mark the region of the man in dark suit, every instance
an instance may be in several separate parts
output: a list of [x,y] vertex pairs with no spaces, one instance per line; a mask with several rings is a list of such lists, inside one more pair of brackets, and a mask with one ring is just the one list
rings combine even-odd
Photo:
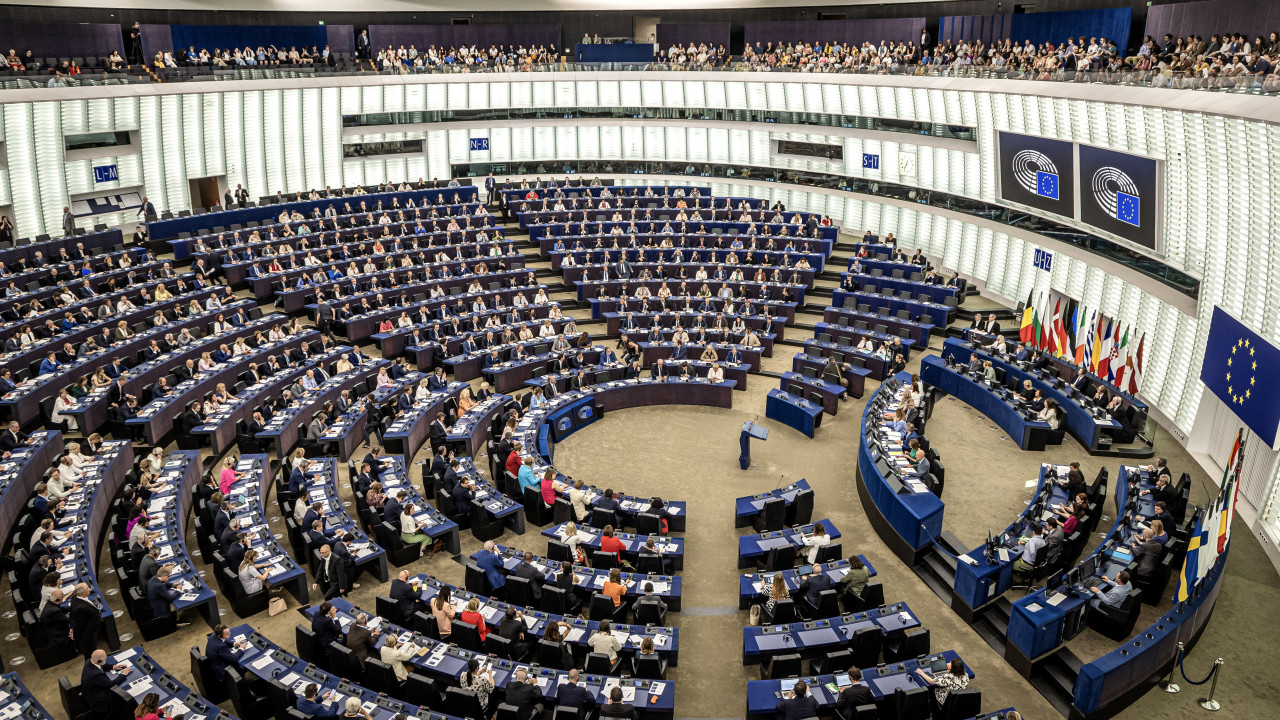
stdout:
[[376,653],[375,645],[376,639],[380,634],[379,630],[370,630],[367,626],[369,618],[366,613],[360,613],[349,629],[346,640],[346,646],[358,660],[363,668],[365,661],[370,653]]
[[1176,525],[1173,517],[1167,508],[1167,504],[1163,501],[1157,501],[1154,506],[1154,514],[1146,520],[1160,520],[1165,528],[1166,532],[1170,532]]
[[522,668],[516,672],[514,680],[509,682],[506,689],[506,703],[517,707],[517,717],[541,716],[544,710],[542,702],[544,696],[537,684],[529,679],[526,670]]
[[541,601],[542,586],[545,581],[545,577],[544,573],[538,570],[532,563],[534,559],[534,554],[529,551],[525,551],[521,562],[516,565],[510,572],[511,576],[528,579],[532,590],[532,594],[535,601]]
[[575,708],[578,712],[578,717],[583,718],[588,716],[595,706],[594,693],[578,685],[579,679],[579,671],[575,667],[568,672],[568,682],[560,686],[557,692],[557,706],[570,707]]
[[1154,533],[1151,528],[1147,528],[1142,531],[1141,540],[1135,539],[1135,545],[1133,549],[1134,560],[1137,564],[1134,574],[1143,578],[1152,578],[1163,555],[1164,546],[1154,540]]
[[90,588],[87,583],[78,583],[76,587],[68,610],[72,638],[83,656],[88,659],[96,649],[98,628],[101,623],[101,610],[89,598]]
[[[161,567],[154,578],[147,585],[146,594],[151,610],[155,618],[159,619],[173,617],[173,612],[170,604],[183,594],[169,585],[169,578],[171,573],[169,567]],[[181,628],[191,623],[181,621],[176,623]]]
[[808,686],[805,681],[801,680],[796,682],[792,690],[783,694],[776,707],[776,713],[779,720],[799,720],[819,716],[817,700],[808,691]]
[[397,529],[399,528],[400,518],[402,511],[404,501],[408,498],[408,493],[404,490],[400,490],[394,498],[388,498],[384,506],[383,519]]
[[60,606],[64,599],[64,593],[59,589],[55,589],[39,615],[39,622],[49,644],[55,646],[65,646],[71,642],[71,630],[69,613]]
[[347,584],[347,575],[345,565],[339,557],[333,553],[331,546],[327,544],[320,547],[321,562],[317,570],[317,582],[313,585],[313,589],[321,591],[327,601],[346,592]]
[[831,581],[819,564],[815,564],[811,568],[812,572],[800,584],[797,591],[813,608],[818,608],[820,601],[820,593],[831,588]]
[[445,423],[445,416],[442,412],[437,414],[436,418],[430,423],[429,430],[429,435],[432,446],[438,446],[442,445],[447,437],[447,427]]
[[852,685],[843,689],[837,699],[836,712],[843,717],[853,717],[855,708],[864,705],[874,705],[874,699],[869,687],[862,682],[862,671],[855,666],[849,669],[848,674]]
[[392,580],[389,595],[392,601],[396,603],[401,615],[401,624],[408,623],[418,608],[419,595],[415,593],[408,581],[411,575],[408,570],[401,570],[396,578]]
[[666,380],[669,376],[669,371],[663,359],[659,358],[651,368],[651,376],[653,380],[657,381]]
[[106,651],[99,649],[93,652],[82,670],[81,680],[79,688],[83,703],[94,713],[92,717],[96,720],[115,717],[112,688],[124,682],[125,676],[121,674],[112,679],[107,672],[120,673],[129,667],[123,663],[118,663],[108,669],[106,665]]
[[221,680],[225,680],[227,666],[237,665],[240,652],[247,646],[244,641],[230,642],[230,629],[222,624],[217,624],[212,633],[209,634],[204,654],[210,661],[214,674]]
[[1142,495],[1150,495],[1153,501],[1162,502],[1167,507],[1173,503],[1176,494],[1174,489],[1170,483],[1170,477],[1167,475],[1159,475],[1156,479],[1156,486],[1152,489],[1140,491]]
[[336,618],[337,610],[330,602],[326,601],[320,604],[316,613],[312,618],[311,629],[315,636],[318,646],[326,651],[330,643],[334,642],[343,643],[343,633]]
[[486,177],[484,186],[486,191],[486,204],[491,206],[494,202],[497,194],[496,192],[497,184],[495,179],[491,173]]
[[244,558],[248,547],[247,538],[244,533],[237,532],[235,535],[235,540],[225,554],[226,566],[233,569],[238,569]]

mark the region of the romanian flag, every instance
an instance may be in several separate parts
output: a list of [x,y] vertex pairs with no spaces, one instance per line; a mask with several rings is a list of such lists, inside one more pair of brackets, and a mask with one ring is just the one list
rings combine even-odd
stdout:
[[1035,330],[1033,325],[1034,321],[1034,310],[1031,295],[1029,295],[1028,300],[1023,310],[1020,325],[1019,337],[1021,342],[1025,343],[1034,341]]

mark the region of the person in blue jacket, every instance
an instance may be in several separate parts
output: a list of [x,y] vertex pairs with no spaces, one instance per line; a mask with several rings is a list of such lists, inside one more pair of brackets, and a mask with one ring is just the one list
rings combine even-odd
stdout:
[[486,541],[483,550],[476,554],[476,562],[479,568],[483,570],[491,587],[495,590],[505,586],[505,579],[504,566],[502,560],[494,551],[495,544],[491,541]]

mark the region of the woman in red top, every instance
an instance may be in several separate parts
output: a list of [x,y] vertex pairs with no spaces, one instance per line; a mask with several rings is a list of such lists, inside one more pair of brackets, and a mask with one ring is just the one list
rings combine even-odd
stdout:
[[159,697],[157,693],[147,693],[135,709],[134,716],[137,720],[160,720],[159,709],[158,711]]
[[480,613],[480,601],[473,597],[468,603],[465,610],[458,617],[459,621],[476,626],[478,631],[481,642],[485,641],[488,631],[483,617]]
[[1086,509],[1083,505],[1078,504],[1074,506],[1073,514],[1067,518],[1063,524],[1063,532],[1069,536],[1076,530],[1080,522],[1084,520]]

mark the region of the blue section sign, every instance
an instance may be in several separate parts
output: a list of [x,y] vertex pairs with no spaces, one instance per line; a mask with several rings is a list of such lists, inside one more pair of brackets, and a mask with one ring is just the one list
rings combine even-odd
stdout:
[[113,164],[111,165],[99,166],[93,168],[95,183],[111,182],[118,181],[118,166]]
[[1052,271],[1053,254],[1047,250],[1039,249],[1034,250],[1033,267],[1049,272]]
[[863,153],[862,158],[862,168],[864,169],[879,170],[880,156],[877,154]]
[[488,151],[490,148],[490,142],[488,137],[478,137],[476,138],[470,138],[470,151]]

